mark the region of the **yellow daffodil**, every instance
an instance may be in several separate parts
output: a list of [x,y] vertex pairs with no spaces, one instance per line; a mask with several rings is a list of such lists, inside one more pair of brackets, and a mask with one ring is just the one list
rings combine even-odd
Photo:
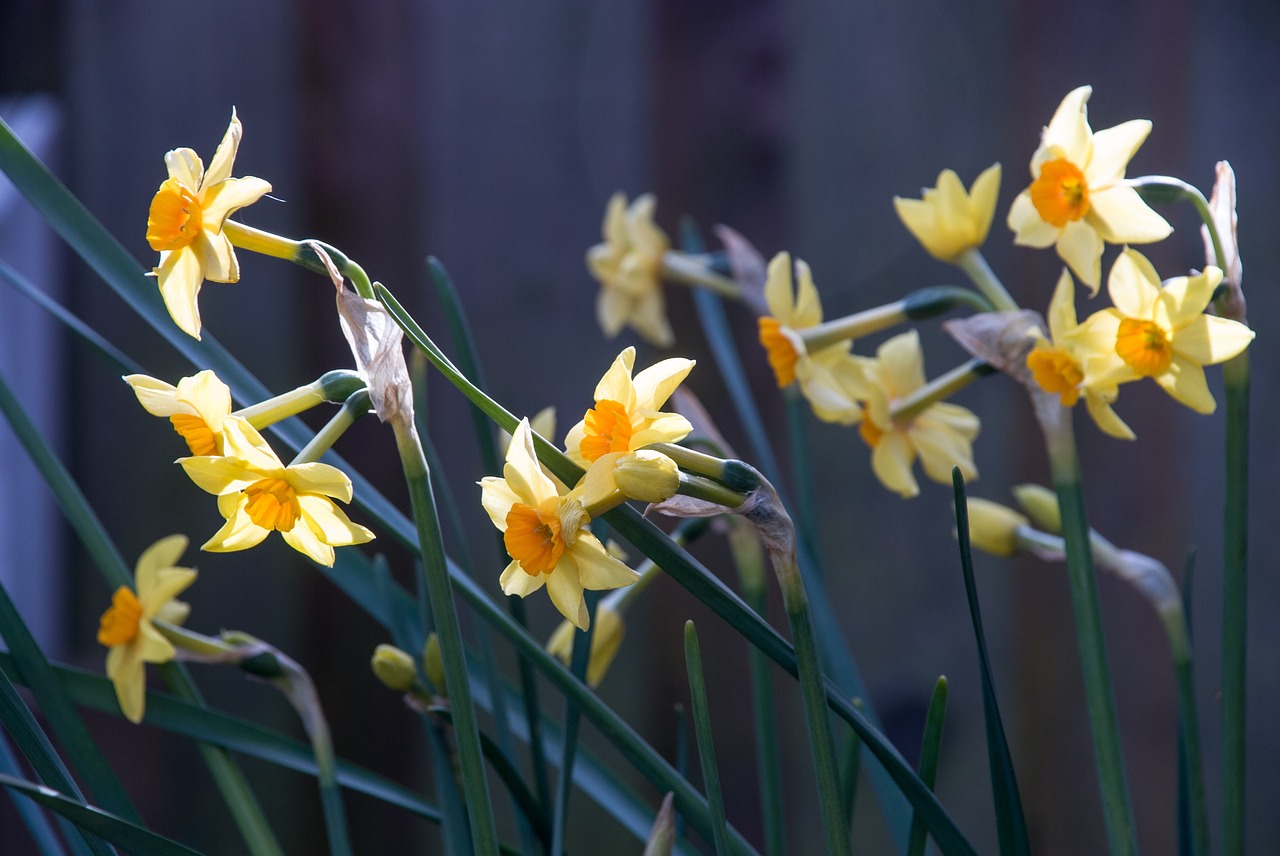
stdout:
[[936,188],[925,188],[922,199],[893,198],[897,215],[930,255],[944,262],[954,262],[963,252],[981,247],[987,237],[994,214],[1000,185],[1001,166],[997,163],[982,172],[972,185],[971,192],[967,194],[957,174],[949,169],[939,174]]
[[525,597],[546,585],[553,604],[576,628],[586,629],[590,620],[583,596],[584,589],[603,590],[632,585],[639,577],[635,572],[610,555],[588,528],[590,521],[579,489],[563,494],[538,466],[528,421],[520,421],[507,452],[503,478],[487,477],[482,480],[482,504],[496,528],[503,532],[506,549],[513,559],[500,576],[503,593]]
[[151,203],[146,237],[152,249],[160,253],[159,265],[151,272],[157,277],[164,302],[175,322],[185,332],[199,340],[201,327],[197,297],[203,281],[236,282],[239,278],[239,266],[231,243],[222,229],[229,215],[254,202],[272,189],[267,182],[256,177],[232,178],[231,173],[242,132],[241,125],[233,110],[232,119],[207,171],[198,155],[188,147],[169,151],[165,157],[169,178],[161,184]]
[[602,285],[597,302],[597,315],[600,326],[607,336],[613,337],[625,326],[630,326],[647,341],[659,347],[670,347],[674,342],[674,335],[665,314],[665,303],[660,280],[663,257],[670,245],[666,236],[654,223],[655,197],[650,194],[641,195],[628,207],[625,194],[617,192],[609,200],[602,230],[604,242],[589,248],[586,258],[588,269]]
[[923,356],[917,331],[911,330],[888,340],[877,349],[877,357],[866,369],[866,410],[859,429],[861,437],[872,449],[872,469],[885,486],[905,498],[916,496],[920,491],[911,470],[916,456],[920,457],[925,472],[932,480],[950,484],[952,467],[959,467],[966,480],[972,481],[978,477],[972,454],[972,442],[978,434],[980,426],[977,416],[965,408],[945,402],[932,403],[904,417],[893,418],[892,407],[925,384]]
[[808,264],[796,259],[795,271],[799,287],[793,288],[791,256],[781,251],[770,261],[765,289],[766,301],[771,315],[759,318],[759,339],[766,352],[780,390],[797,381],[817,416],[824,421],[847,425],[855,424],[862,416],[857,399],[862,397],[864,384],[860,359],[851,354],[851,340],[842,340],[810,352],[802,338],[801,331],[818,326],[824,320],[821,304]]
[[1176,400],[1200,413],[1212,413],[1217,405],[1206,383],[1203,366],[1220,363],[1241,353],[1254,338],[1254,332],[1238,321],[1207,315],[1204,311],[1222,278],[1222,270],[1211,265],[1197,276],[1171,278],[1162,286],[1154,267],[1139,253],[1127,247],[1112,267],[1108,280],[1108,291],[1114,307],[1090,316],[1072,336],[1079,346],[1094,353],[1107,355],[1108,364],[1101,370],[1100,383],[1122,383],[1150,376]]
[[336,467],[316,462],[285,466],[255,428],[240,417],[229,417],[224,424],[224,455],[180,458],[179,462],[198,487],[218,496],[218,509],[227,522],[201,549],[213,552],[232,552],[255,546],[276,529],[288,544],[322,565],[333,566],[334,547],[364,543],[375,537],[369,530],[349,520],[332,499],[351,502],[352,490],[350,479]]
[[106,663],[106,671],[113,684],[122,711],[131,722],[138,723],[143,719],[145,704],[145,663],[163,663],[172,660],[176,653],[174,647],[153,625],[153,619],[175,625],[183,623],[189,611],[189,605],[173,599],[193,583],[196,577],[194,570],[174,566],[187,547],[188,539],[181,535],[173,535],[156,542],[141,555],[135,568],[135,589],[121,585],[113,595],[112,604],[101,617],[97,641],[110,648]]
[[615,360],[594,389],[595,407],[587,411],[584,418],[570,429],[566,437],[566,454],[583,468],[609,452],[630,452],[654,443],[674,443],[684,438],[692,429],[687,419],[679,414],[662,412],[661,408],[694,366],[694,361],[681,358],[667,358],[632,376],[636,349],[628,347]]
[[192,455],[203,456],[222,454],[222,430],[224,421],[231,412],[231,398],[229,388],[210,370],[204,370],[193,376],[181,379],[176,387],[165,382],[140,374],[129,375],[123,378],[133,389],[140,403],[152,415],[168,418],[175,430],[185,440]]
[[[625,623],[619,611],[611,606],[605,599],[598,604],[596,610],[597,623],[592,638],[586,675],[587,684],[593,688],[599,685],[620,649],[625,630]],[[562,621],[546,642],[546,650],[563,662],[566,667],[570,665],[575,634],[574,625],[567,621]]]
[[1123,182],[1127,165],[1152,129],[1149,120],[1132,120],[1104,131],[1092,132],[1087,120],[1086,104],[1092,89],[1083,85],[1067,95],[1044,130],[1041,143],[1031,161],[1032,184],[1016,198],[1008,215],[1008,225],[1015,233],[1015,243],[1040,248],[1056,245],[1057,253],[1095,295],[1100,285],[1100,261],[1104,243],[1145,243],[1163,240],[1173,228],[1141,199],[1135,190]]
[[1106,378],[1115,351],[1097,353],[1072,336],[1078,328],[1075,306],[1075,289],[1070,273],[1064,268],[1052,298],[1047,317],[1051,341],[1038,334],[1036,346],[1027,356],[1027,364],[1037,384],[1047,392],[1059,394],[1061,405],[1072,408],[1084,392],[1087,410],[1101,430],[1110,435],[1122,439],[1134,439],[1134,433],[1115,413],[1110,404],[1118,397],[1118,384]]

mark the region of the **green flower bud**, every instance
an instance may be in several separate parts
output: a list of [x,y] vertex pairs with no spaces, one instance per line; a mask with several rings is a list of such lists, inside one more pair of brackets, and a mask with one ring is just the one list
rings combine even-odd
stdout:
[[1061,534],[1061,516],[1056,493],[1048,488],[1034,484],[1026,484],[1013,487],[1013,492],[1019,504],[1037,528],[1052,534]]
[[975,548],[999,557],[1009,557],[1019,552],[1017,533],[1019,528],[1031,524],[1027,518],[1006,506],[978,498],[970,498],[968,502],[969,524],[971,544]]
[[631,499],[652,503],[661,502],[675,495],[679,487],[679,470],[675,462],[665,455],[655,451],[643,449],[620,457],[614,467],[614,478],[618,489]]
[[380,644],[376,648],[371,661],[372,670],[378,679],[390,689],[400,692],[410,690],[417,678],[415,664],[410,654],[392,645]]

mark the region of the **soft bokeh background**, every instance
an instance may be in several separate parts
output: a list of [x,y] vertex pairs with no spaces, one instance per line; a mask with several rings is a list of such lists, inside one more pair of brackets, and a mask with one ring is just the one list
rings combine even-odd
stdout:
[[[1280,836],[1280,742],[1271,723],[1280,700],[1276,514],[1274,274],[1280,267],[1276,201],[1280,196],[1280,9],[1271,0],[1043,3],[907,1],[892,4],[765,0],[701,2],[247,0],[159,4],[148,0],[7,0],[0,9],[0,109],[41,141],[42,152],[89,208],[149,268],[143,223],[168,149],[187,145],[209,158],[234,105],[246,128],[236,172],[270,179],[275,195],[240,215],[248,224],[335,243],[395,290],[438,341],[447,342],[426,278],[424,257],[441,257],[462,290],[494,396],[519,414],[556,404],[565,429],[587,406],[592,385],[624,343],[604,341],[594,322],[595,287],[581,263],[612,191],[658,193],[658,222],[673,234],[680,214],[736,227],[768,255],[785,248],[812,263],[829,317],[868,307],[959,274],[924,255],[893,215],[891,196],[916,194],[949,166],[967,183],[994,160],[1004,164],[1005,182],[987,256],[1020,302],[1043,310],[1061,266],[1052,254],[1013,247],[1003,220],[1042,128],[1067,90],[1091,82],[1094,129],[1145,116],[1156,125],[1129,174],[1172,173],[1208,190],[1215,160],[1230,159],[1238,174],[1242,253],[1255,342],[1250,627],[1249,841],[1259,853]],[[952,692],[938,791],[981,853],[995,849],[975,661],[944,487],[904,503],[875,484],[856,432],[810,424],[828,591],[889,733],[912,758],[933,679],[946,673]],[[22,316],[26,301],[0,290],[0,370],[32,404],[127,556],[178,529],[199,543],[221,523],[211,502],[168,462],[181,451],[96,354]],[[1063,568],[979,558],[979,581],[997,677],[1036,853],[1101,852],[1105,847]],[[1216,791],[1222,416],[1196,417],[1150,386],[1127,387],[1118,407],[1140,441],[1114,442],[1077,420],[1094,525],[1118,544],[1154,555],[1181,573],[1189,546],[1198,548],[1194,594],[1202,725],[1211,792]],[[340,754],[430,791],[423,737],[410,714],[367,673],[367,657],[382,635],[276,538],[246,555],[196,555],[193,628],[239,627],[284,647],[317,677]],[[693,617],[703,640],[731,823],[759,837],[743,645],[673,583],[663,580],[630,615],[625,649],[600,692],[664,753],[675,755],[675,706],[687,702],[679,628]],[[242,254],[243,282],[204,289],[205,325],[273,389],[284,390],[350,361],[334,322],[329,284],[284,264]],[[1123,584],[1103,579],[1101,589],[1140,838],[1148,853],[1174,852],[1175,693],[1162,630],[1145,604]],[[0,576],[44,602],[45,642],[65,660],[100,668],[93,630],[109,594],[46,502],[20,452],[7,446],[0,464]],[[239,843],[194,751],[153,731],[97,716],[93,721],[152,824],[210,852],[236,852]],[[57,242],[41,239],[8,189],[0,213],[3,254],[157,376],[173,380],[193,371]],[[975,494],[1006,501],[1010,485],[1048,477],[1025,397],[999,377],[960,395],[983,419]],[[462,398],[433,377],[429,405],[433,441],[448,454],[445,477],[468,519],[472,547],[493,565],[475,570],[495,594],[500,566],[472,483],[482,476]],[[313,782],[247,762],[290,853],[324,849]],[[798,698],[780,692],[793,852],[818,851],[817,811]],[[427,825],[353,795],[348,802],[358,852],[394,852],[435,842]],[[689,385],[720,417],[729,440],[744,447],[685,293],[667,288],[681,354],[701,359]],[[291,713],[272,691],[207,667],[196,674],[214,703],[296,733]],[[343,439],[341,452],[403,504],[392,440],[372,422]],[[1149,255],[1166,276],[1205,262],[1190,210],[1166,211],[1177,232]],[[585,797],[577,797],[575,852],[639,852]],[[783,413],[745,311],[730,308],[763,406],[781,438]],[[964,359],[932,323],[922,325],[931,374]],[[872,853],[887,846],[866,787],[854,823]],[[710,538],[696,552],[726,574],[722,546]],[[539,633],[556,623],[547,601],[529,603]],[[9,808],[0,810],[0,841],[18,831]],[[390,552],[397,574],[407,579],[406,557]],[[635,780],[623,761],[606,752],[621,777]],[[663,356],[640,344],[641,365]],[[48,538],[32,536],[42,514]]]

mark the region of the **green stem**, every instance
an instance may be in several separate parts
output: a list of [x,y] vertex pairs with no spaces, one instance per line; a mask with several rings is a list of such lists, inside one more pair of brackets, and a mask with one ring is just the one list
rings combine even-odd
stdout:
[[409,490],[422,560],[419,564],[418,593],[425,626],[428,610],[440,640],[447,689],[453,710],[459,764],[475,852],[495,856],[498,846],[473,700],[470,689],[462,642],[435,504],[424,454],[417,435],[412,426],[395,419],[392,423]]
[[1245,851],[1246,705],[1247,574],[1250,370],[1247,350],[1222,365],[1226,402],[1226,440],[1223,591],[1222,741],[1223,745],[1224,856],[1241,856]]
[[[921,780],[931,789],[935,786],[947,701],[948,683],[944,675],[938,679],[928,708],[923,736],[918,769]],[[907,856],[924,856],[926,840],[926,830],[918,816],[913,818]]]
[[662,279],[679,284],[705,288],[732,299],[741,299],[741,289],[734,280],[716,273],[686,254],[675,251],[668,251],[662,256],[661,273]]
[[1110,851],[1113,856],[1136,856],[1138,849],[1107,656],[1078,460],[1069,412],[1057,408],[1056,417],[1043,421],[1053,480],[1061,511],[1073,608],[1075,616],[1085,691]]
[[298,454],[290,464],[294,465],[315,461],[325,454],[342,435],[359,417],[368,413],[370,406],[370,396],[367,389],[362,388],[349,396],[340,409]]
[[971,248],[966,250],[956,258],[954,263],[968,275],[978,289],[990,302],[996,311],[1017,311],[1019,307],[990,267],[978,248]]
[[1186,781],[1187,812],[1190,828],[1190,853],[1194,856],[1206,856],[1210,853],[1206,808],[1206,795],[1193,674],[1193,662],[1184,611],[1179,603],[1177,608],[1162,610],[1161,617],[1171,646],[1177,686]]
[[[760,781],[761,821],[766,856],[783,856],[786,852],[784,813],[780,789],[781,773],[776,721],[774,687],[771,675],[769,658],[753,645],[749,651],[752,686],[753,712]],[[742,571],[742,551],[734,548],[735,562],[739,567],[744,589],[744,597],[755,612],[765,619],[767,611],[767,594],[762,573]],[[741,530],[754,541],[756,537],[750,527],[738,526],[735,530]],[[752,562],[761,564],[760,549],[756,541]],[[760,584],[750,584],[751,580],[757,578]]]
[[891,419],[905,424],[932,404],[945,400],[978,379],[994,373],[994,369],[983,360],[974,358],[942,375],[938,376],[910,394],[894,402],[891,411]]
[[714,845],[717,856],[729,856],[729,846],[724,804],[715,756],[711,719],[700,650],[694,623],[690,620],[685,623],[684,637],[685,657],[690,689],[695,735],[708,805],[711,811]]

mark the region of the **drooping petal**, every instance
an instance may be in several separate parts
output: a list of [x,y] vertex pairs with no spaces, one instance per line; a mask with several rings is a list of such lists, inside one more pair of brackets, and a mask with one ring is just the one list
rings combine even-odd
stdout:
[[203,202],[204,225],[207,230],[220,232],[227,217],[236,211],[257,201],[272,190],[270,183],[260,178],[249,176],[238,178],[230,178],[211,187],[206,191]]
[[1091,191],[1102,189],[1122,179],[1129,162],[1150,133],[1152,124],[1149,120],[1130,120],[1114,127],[1093,133],[1092,141],[1092,156],[1084,169]]
[[172,643],[159,633],[149,621],[145,621],[140,624],[138,635],[133,641],[129,643],[129,647],[135,649],[137,657],[143,662],[158,663],[168,662],[174,658],[176,652]]
[[539,590],[546,583],[547,577],[542,574],[529,574],[523,570],[518,560],[513,560],[504,570],[500,577],[500,586],[505,594],[524,597]]
[[1153,379],[1176,400],[1197,412],[1207,414],[1214,412],[1216,403],[1208,387],[1203,368],[1198,364],[1180,355],[1175,352],[1169,370]]
[[324,542],[320,536],[308,526],[304,525],[295,525],[288,531],[282,531],[281,534],[286,543],[319,564],[330,567],[334,564],[335,554],[332,546]]
[[1099,428],[1105,433],[1119,439],[1134,440],[1135,436],[1133,432],[1114,411],[1109,401],[1096,390],[1085,388],[1085,394],[1086,406],[1089,413]]
[[639,575],[624,563],[611,556],[595,536],[584,532],[572,548],[572,553],[577,566],[579,581],[583,589],[598,590],[607,590],[628,586],[638,581]]
[[196,485],[207,492],[221,496],[235,493],[243,490],[264,477],[262,473],[248,468],[242,459],[224,456],[195,456],[178,459],[178,462]]
[[665,309],[665,299],[661,290],[656,286],[633,302],[629,320],[632,327],[643,339],[656,347],[663,348],[670,348],[675,342],[674,333],[666,316]]
[[204,230],[197,234],[189,249],[199,256],[205,279],[214,282],[231,283],[239,281],[239,265],[230,241],[225,235]]
[[1172,227],[1165,219],[1146,204],[1132,187],[1121,185],[1114,185],[1091,194],[1091,207],[1086,219],[1106,242],[1120,244],[1127,243],[1136,244],[1156,242],[1165,239],[1172,231]]
[[143,719],[145,707],[145,669],[142,661],[132,647],[126,645],[113,647],[108,654],[106,664],[106,671],[113,684],[119,705],[126,718],[137,725]]
[[1070,221],[1062,229],[1056,247],[1058,255],[1071,269],[1080,280],[1090,288],[1091,296],[1096,295],[1101,283],[1100,263],[1103,250],[1103,240],[1096,230],[1085,221]]
[[633,300],[619,290],[611,288],[602,288],[597,294],[597,321],[607,338],[614,338],[625,325],[631,311]]
[[345,503],[351,502],[353,493],[352,485],[349,477],[338,468],[324,463],[312,462],[292,465],[286,468],[287,480],[299,493],[313,493],[335,498]]
[[232,552],[246,549],[261,543],[271,531],[254,523],[246,511],[248,497],[242,493],[222,496],[219,500],[219,511],[227,518],[225,523],[200,549],[210,552]]
[[161,254],[161,264],[154,270],[164,303],[175,323],[178,327],[196,339],[200,338],[201,323],[197,299],[204,277],[200,256],[189,246]]
[[885,435],[875,447],[872,454],[872,467],[875,474],[885,487],[905,498],[910,498],[919,494],[919,488],[911,469],[914,461],[915,451],[905,436],[897,432],[890,432]]
[[347,546],[370,542],[375,536],[370,530],[350,520],[343,510],[331,501],[321,496],[307,495],[299,495],[298,500],[302,515],[302,521],[326,543],[332,546]]
[[797,287],[794,312],[787,325],[797,329],[801,329],[818,325],[824,319],[820,300],[809,265],[798,258],[795,263]]
[[579,580],[575,559],[567,553],[547,577],[546,586],[552,602],[565,618],[583,631],[589,627],[589,616],[583,596],[583,588]]
[[663,413],[647,421],[645,427],[633,433],[630,445],[632,450],[654,443],[674,443],[685,438],[692,430],[692,426],[684,416],[674,413]]

